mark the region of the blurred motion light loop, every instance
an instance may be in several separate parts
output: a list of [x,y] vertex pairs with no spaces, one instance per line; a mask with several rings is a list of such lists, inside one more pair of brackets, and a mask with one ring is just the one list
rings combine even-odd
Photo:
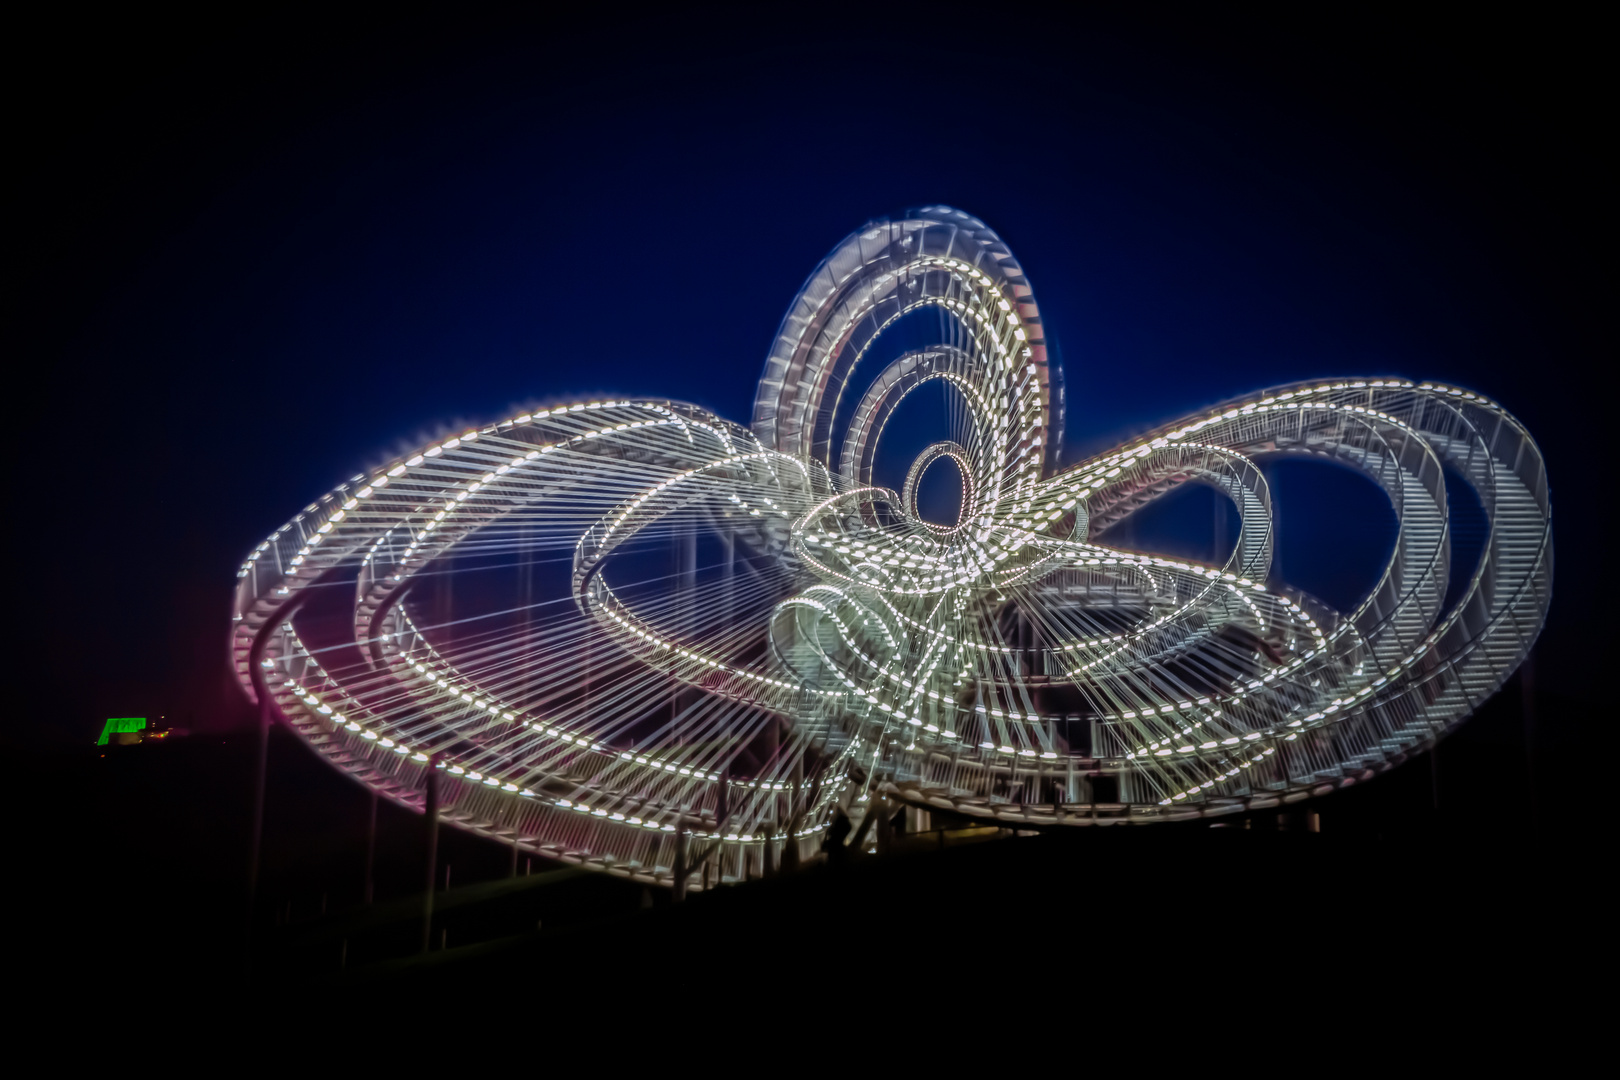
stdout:
[[[447,769],[441,801],[450,823],[550,858],[664,885],[704,865],[703,883],[756,877],[789,846],[812,859],[837,814],[860,818],[877,796],[1013,827],[1088,827],[1227,815],[1353,784],[1432,746],[1509,678],[1538,636],[1552,593],[1550,506],[1542,454],[1524,428],[1495,402],[1457,388],[1387,378],[1320,381],[1269,389],[1179,420],[1071,467],[1060,467],[1063,391],[1029,281],[1005,243],[977,218],[935,205],[870,223],[834,248],[789,307],[762,372],[749,428],[673,400],[592,401],[532,411],[434,443],[338,487],[256,547],[239,568],[231,639],[240,682],[264,686],[291,727],[333,763],[382,796],[419,810],[429,769]],[[1343,612],[1275,578],[1272,494],[1257,461],[1288,454],[1330,458],[1371,478],[1393,505],[1401,537],[1369,594]],[[1108,529],[1189,482],[1210,486],[1237,512],[1237,543],[1221,566],[1099,544]],[[951,436],[926,446],[897,494],[873,479],[878,447],[897,408],[921,386],[936,384],[950,403]],[[1490,539],[1466,586],[1451,591],[1447,469],[1478,494]],[[961,473],[960,514],[950,526],[921,519],[916,494],[925,470],[944,457]],[[884,362],[875,346],[907,314],[937,314],[941,340]]]

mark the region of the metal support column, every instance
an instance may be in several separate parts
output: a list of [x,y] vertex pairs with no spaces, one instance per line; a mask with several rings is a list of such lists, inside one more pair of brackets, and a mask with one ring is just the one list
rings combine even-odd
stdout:
[[369,813],[366,852],[364,871],[363,902],[369,906],[374,902],[374,872],[377,841],[377,827],[379,796],[373,788],[370,793]]
[[689,871],[689,856],[690,834],[685,831],[679,831],[675,839],[676,843],[675,858],[673,870],[672,895],[674,901],[679,902],[685,899],[687,879]]
[[274,706],[263,663],[264,651],[274,631],[286,622],[310,594],[301,592],[268,615],[254,636],[248,655],[249,678],[258,700],[258,711],[251,815],[244,938],[244,972],[252,972],[253,922],[259,882],[267,775],[268,744]]
[[425,789],[425,803],[426,853],[423,907],[421,930],[421,953],[429,952],[435,893],[439,807],[439,773],[440,755],[436,754],[428,762]]

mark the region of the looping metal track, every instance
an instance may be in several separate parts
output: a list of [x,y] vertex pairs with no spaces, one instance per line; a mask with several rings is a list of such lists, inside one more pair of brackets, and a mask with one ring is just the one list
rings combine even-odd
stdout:
[[[807,858],[839,811],[856,815],[876,791],[925,807],[1017,826],[1090,826],[1220,815],[1276,805],[1363,781],[1441,739],[1509,677],[1538,635],[1552,594],[1550,508],[1543,458],[1527,431],[1496,403],[1459,388],[1387,378],[1323,380],[1266,390],[1189,417],[1058,473],[1062,386],[1046,358],[1034,295],[1009,250],[981,221],[932,206],[853,233],[811,277],[785,317],[761,380],[751,431],[680,402],[623,400],[564,405],[470,430],[339,485],[257,546],[240,568],[232,640],[237,674],[251,694],[263,689],[307,743],[379,794],[417,808],[430,766],[457,778],[445,802],[450,822],[549,857],[667,885],[678,865],[708,864],[702,882],[749,877],[792,845]],[[1385,491],[1400,523],[1392,558],[1363,602],[1341,613],[1271,577],[1272,498],[1256,461],[1275,454],[1314,455],[1357,469]],[[1241,526],[1230,559],[1217,567],[1095,543],[1102,531],[1185,483],[1209,484],[1234,505]],[[914,463],[902,495],[872,484],[873,458],[889,414],[917,387],[939,380],[953,397],[952,431]],[[1452,601],[1446,472],[1476,492],[1490,529],[1479,562]],[[963,512],[953,527],[921,520],[914,491],[923,470],[945,456],[963,473]],[[872,348],[886,330],[921,309],[937,309],[942,341],[870,373]]]

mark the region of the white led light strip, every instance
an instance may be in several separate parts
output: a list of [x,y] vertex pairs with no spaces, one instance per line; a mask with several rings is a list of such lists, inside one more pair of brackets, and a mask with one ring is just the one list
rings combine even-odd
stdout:
[[[1323,381],[1267,391],[1170,424],[1121,448],[1055,473],[1060,429],[1038,311],[1021,268],[982,221],[933,206],[862,230],[841,245],[795,300],[762,377],[752,431],[676,401],[578,402],[527,412],[441,440],[345,483],[258,544],[239,567],[233,644],[239,677],[251,691],[257,673],[294,729],[359,781],[407,806],[419,806],[427,768],[445,770],[447,821],[546,856],[666,885],[683,857],[717,882],[755,875],[788,846],[810,859],[836,813],[860,817],[873,791],[984,820],[1046,826],[1165,820],[1269,806],[1358,782],[1434,743],[1507,678],[1535,639],[1551,596],[1550,515],[1542,457],[1527,433],[1499,405],[1462,388],[1389,379]],[[1340,613],[1272,577],[1272,499],[1256,462],[1282,453],[1323,455],[1365,473],[1390,496],[1402,537],[1371,594]],[[913,465],[904,498],[871,482],[871,461],[896,405],[931,379],[955,395],[951,437],[929,448],[962,470],[965,498],[955,525],[920,520],[913,489],[932,456]],[[1220,567],[1099,543],[1092,538],[1185,482],[1209,483],[1237,506],[1239,542]],[[1449,604],[1447,469],[1477,494],[1492,529],[1481,560]],[[923,308],[940,312],[943,341],[874,373],[861,366],[886,330]],[[331,638],[333,606],[347,600],[352,639]],[[840,444],[834,417],[845,394],[860,405]]]

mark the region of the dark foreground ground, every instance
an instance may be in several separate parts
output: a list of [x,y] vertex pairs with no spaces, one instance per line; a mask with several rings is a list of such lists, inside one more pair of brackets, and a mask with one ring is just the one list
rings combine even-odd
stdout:
[[251,738],[195,738],[46,760],[34,774],[11,889],[13,957],[31,975],[63,982],[92,997],[131,993],[202,1010],[241,992],[320,988],[371,995],[450,985],[645,986],[766,976],[828,987],[892,976],[923,994],[965,995],[990,1007],[999,996],[1203,992],[1212,986],[1295,987],[1365,978],[1407,990],[1457,978],[1521,993],[1597,963],[1605,845],[1572,816],[1531,822],[1522,805],[1491,795],[1510,763],[1490,738],[1446,743],[1438,776],[1423,758],[1366,785],[1274,815],[1207,823],[1015,836],[957,828],[901,838],[895,853],[695,895],[677,906],[661,891],[524,858],[514,870],[509,848],[443,829],[430,951],[422,953],[422,820],[384,803],[379,810],[372,904],[363,901],[369,796],[278,730],[273,739],[262,882],[250,934],[245,905]]
[[435,984],[442,979],[498,982],[516,972],[640,971],[651,977],[709,965],[696,979],[750,970],[795,971],[814,985],[822,972],[892,970],[972,994],[1102,992],[1157,980],[1168,992],[1187,978],[1220,982],[1335,978],[1369,965],[1388,965],[1433,977],[1484,964],[1503,976],[1557,959],[1545,924],[1531,928],[1550,910],[1543,893],[1563,869],[1524,849],[1382,845],[1305,834],[1232,830],[1149,834],[1118,829],[1076,836],[1027,836],[896,854],[835,870],[826,867],[627,911],[596,876],[562,873],[468,888],[434,926],[448,935],[448,948],[408,956],[420,908],[394,913],[394,958],[365,957],[361,966],[338,972],[340,940],[359,921],[316,923],[282,937],[284,978],[317,977],[335,985]]

